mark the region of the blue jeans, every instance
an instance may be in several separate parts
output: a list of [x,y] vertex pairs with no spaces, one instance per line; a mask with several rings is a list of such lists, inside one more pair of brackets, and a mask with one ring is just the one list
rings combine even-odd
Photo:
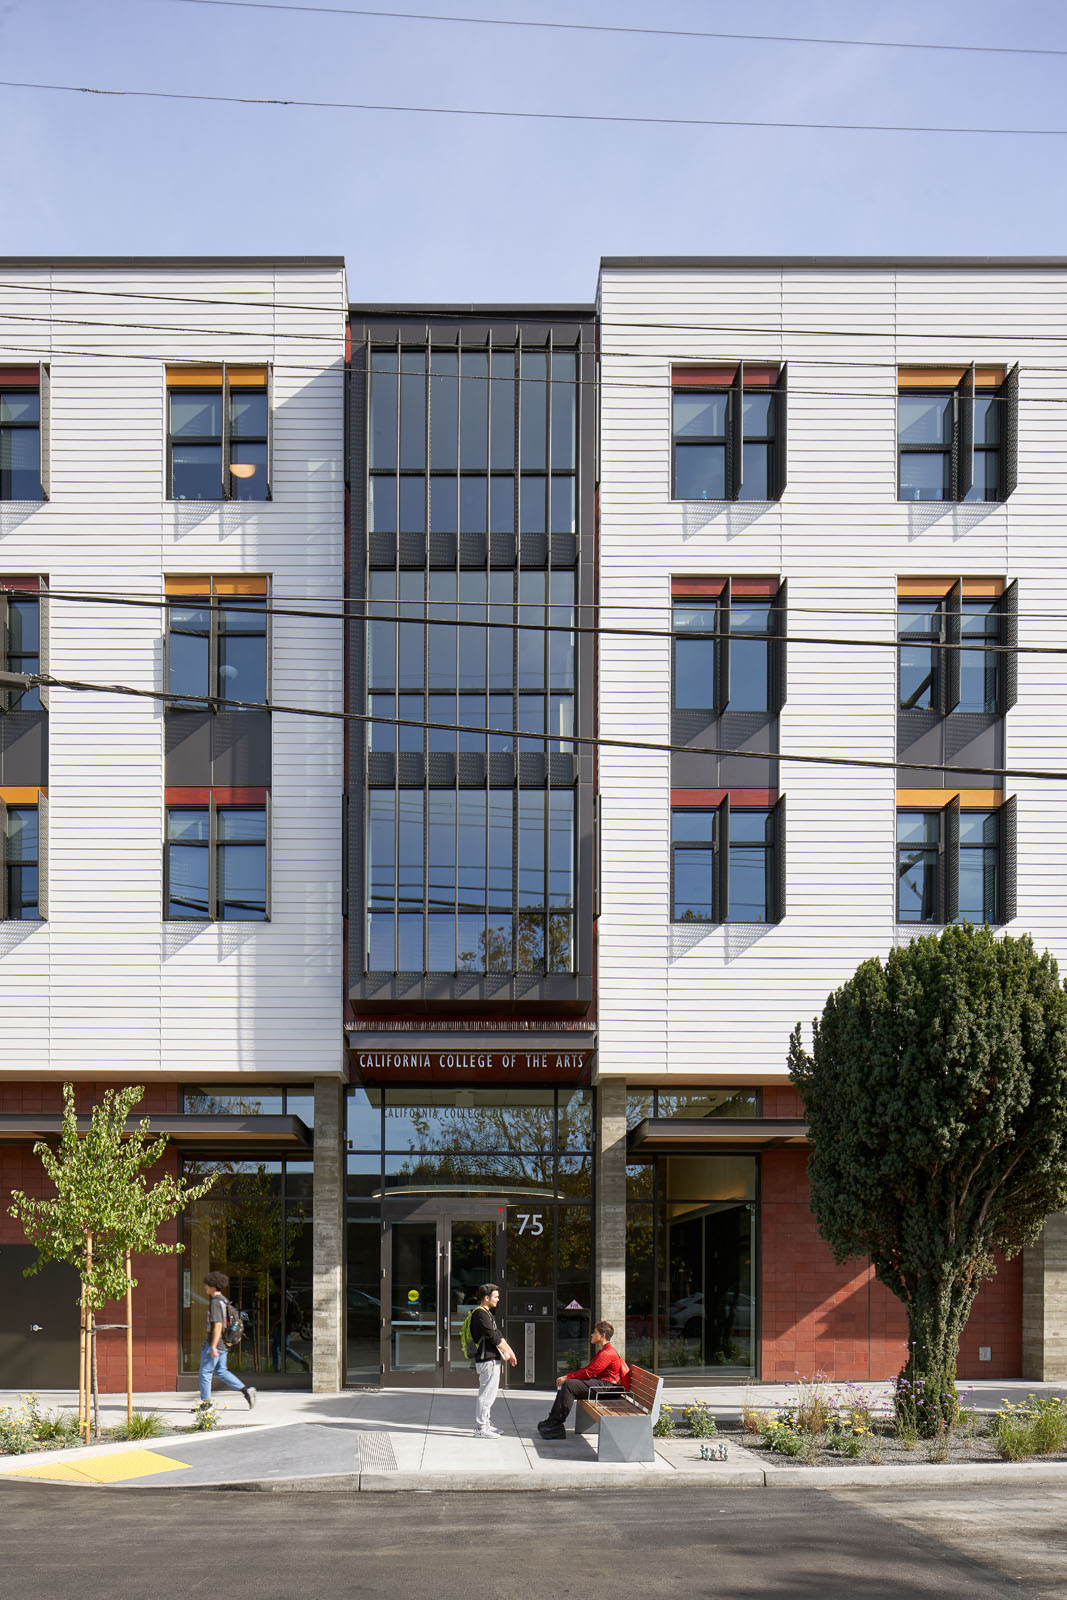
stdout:
[[199,1386],[201,1402],[210,1399],[212,1378],[217,1377],[228,1386],[241,1391],[245,1386],[242,1380],[228,1370],[226,1347],[220,1343],[216,1353],[212,1353],[210,1342],[206,1340],[202,1348],[199,1372]]

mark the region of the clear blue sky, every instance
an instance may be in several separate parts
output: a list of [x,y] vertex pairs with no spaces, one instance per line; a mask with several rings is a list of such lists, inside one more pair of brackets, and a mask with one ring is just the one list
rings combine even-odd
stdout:
[[[592,300],[601,254],[830,253],[1067,253],[1064,195],[1067,139],[534,122],[381,112],[200,104],[0,88],[0,249],[5,254],[344,254],[352,300]],[[0,77],[113,88],[324,100],[641,115],[1067,128],[1067,57],[991,56],[792,44],[603,35],[221,7],[154,0],[0,0]],[[585,0],[420,0],[426,9],[513,18],[1067,49],[1067,10],[1049,0],[948,0],[857,6],[853,0],[733,0]]]

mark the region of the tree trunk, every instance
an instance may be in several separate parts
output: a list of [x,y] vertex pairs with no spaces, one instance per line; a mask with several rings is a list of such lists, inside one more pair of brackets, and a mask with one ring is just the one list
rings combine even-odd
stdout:
[[127,1418],[128,1428],[132,1428],[133,1416],[133,1337],[132,1314],[132,1265],[130,1252],[126,1251],[125,1262],[127,1284],[126,1293],[126,1372],[127,1394]]
[[99,1391],[97,1351],[97,1337],[95,1319],[95,1311],[90,1311],[91,1361],[94,1441],[99,1443],[100,1437]]
[[960,1336],[974,1299],[974,1291],[945,1282],[919,1287],[912,1301],[907,1305],[909,1329],[909,1358],[896,1381],[895,1408],[898,1420],[924,1438],[931,1438],[955,1426],[959,1420],[960,1408],[956,1387],[956,1373]]
[[91,1233],[86,1240],[86,1278],[83,1284],[83,1293],[85,1341],[82,1381],[84,1388],[84,1403],[83,1428],[85,1444],[89,1442],[91,1422],[90,1409],[90,1397],[92,1384],[93,1330],[93,1315],[89,1300],[88,1284],[92,1277],[93,1241]]
[[80,1310],[79,1355],[78,1421],[79,1434],[84,1434],[86,1426],[87,1402],[86,1372],[87,1350],[87,1310],[85,1285],[83,1280],[82,1286]]

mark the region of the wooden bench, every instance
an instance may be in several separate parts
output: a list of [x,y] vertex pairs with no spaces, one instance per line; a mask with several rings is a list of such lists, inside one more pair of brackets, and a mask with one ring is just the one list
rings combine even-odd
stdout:
[[650,1462],[655,1459],[653,1428],[660,1412],[663,1378],[637,1366],[631,1366],[629,1399],[601,1402],[594,1398],[578,1399],[576,1403],[575,1432],[580,1435],[596,1429],[598,1434],[597,1453],[599,1460],[617,1462]]

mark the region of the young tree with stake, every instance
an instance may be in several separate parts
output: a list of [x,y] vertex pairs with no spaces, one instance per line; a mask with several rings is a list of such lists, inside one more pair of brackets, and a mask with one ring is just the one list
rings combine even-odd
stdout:
[[28,1241],[38,1249],[38,1258],[25,1272],[31,1276],[50,1260],[64,1261],[76,1267],[81,1283],[81,1329],[79,1375],[79,1422],[87,1440],[90,1428],[90,1396],[99,1437],[99,1409],[94,1356],[96,1312],[109,1300],[127,1300],[127,1416],[132,1417],[132,1291],[138,1281],[132,1276],[132,1255],[180,1253],[182,1244],[159,1241],[158,1228],[209,1189],[214,1175],[197,1185],[186,1185],[165,1173],[149,1184],[148,1171],[160,1160],[167,1143],[166,1134],[151,1138],[148,1117],[132,1130],[125,1129],[132,1109],[144,1095],[138,1086],[106,1091],[100,1104],[93,1107],[88,1131],[79,1133],[73,1084],[63,1086],[63,1121],[57,1149],[42,1141],[33,1147],[55,1188],[55,1196],[39,1200],[13,1190],[10,1214],[21,1222]]

